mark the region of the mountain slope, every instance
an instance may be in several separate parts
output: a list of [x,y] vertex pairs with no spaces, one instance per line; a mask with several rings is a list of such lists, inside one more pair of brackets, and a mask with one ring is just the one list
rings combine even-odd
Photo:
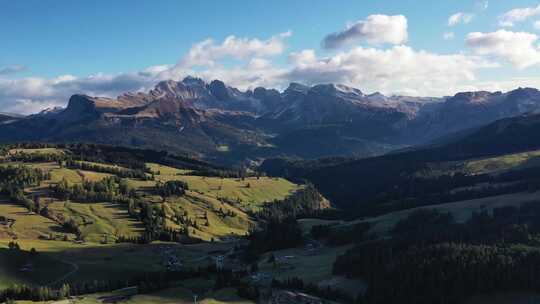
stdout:
[[[413,193],[417,196],[429,189],[438,189],[440,194],[448,192],[454,183],[468,185],[483,179],[490,181],[489,177],[471,175],[462,179],[461,175],[455,175],[459,168],[461,162],[479,158],[540,149],[540,139],[537,135],[540,130],[540,114],[534,114],[500,120],[481,128],[469,135],[454,142],[436,147],[363,159],[325,159],[318,161],[307,161],[266,160],[260,168],[271,175],[277,175],[299,180],[306,179],[313,183],[327,197],[339,206],[347,208],[359,208],[368,205],[382,207],[390,201],[394,201],[394,206],[387,205],[390,208],[397,208],[397,204],[405,204],[407,196]],[[537,167],[527,168],[521,173],[507,178],[513,182],[517,178],[540,178],[540,172]],[[422,203],[429,203],[429,198]],[[445,175],[448,177],[438,178]]]
[[415,145],[424,145],[440,138],[483,126],[499,119],[540,111],[540,92],[535,89],[518,89],[507,93],[473,92],[458,93],[454,96],[441,98],[397,96],[386,96],[379,93],[366,94],[357,89],[337,84],[324,84],[309,86],[293,83],[283,92],[259,87],[253,90],[241,91],[218,80],[207,83],[197,78],[187,77],[181,81],[162,81],[148,92],[126,93],[116,98],[93,97],[82,95],[73,95],[65,109],[48,110],[26,117],[11,118],[0,116],[0,142],[29,141],[69,142],[79,141],[162,149],[195,155],[220,162],[236,163],[281,155],[304,158],[335,156],[371,157]]

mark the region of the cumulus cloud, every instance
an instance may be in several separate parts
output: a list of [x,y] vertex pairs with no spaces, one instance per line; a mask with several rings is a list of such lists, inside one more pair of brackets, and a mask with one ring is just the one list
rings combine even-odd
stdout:
[[[172,79],[178,80],[188,75],[194,75],[209,79],[223,79],[242,88],[260,85],[276,86],[278,76],[284,73],[281,69],[272,67],[272,63],[265,58],[281,54],[285,51],[285,39],[291,36],[291,31],[275,35],[265,40],[254,38],[239,38],[235,36],[228,36],[220,44],[211,39],[194,44],[185,56],[175,65],[161,65],[149,67],[141,71],[131,73],[107,74],[97,74],[84,77],[65,75],[53,78],[33,78],[10,79],[0,78],[0,107],[2,111],[29,114],[48,107],[65,106],[71,94],[80,93],[97,96],[115,97],[129,91],[147,91],[160,80]],[[231,57],[242,61],[237,66],[226,68],[219,64],[219,60]],[[0,75],[16,72],[19,68],[9,67],[0,70]]]
[[448,26],[455,26],[461,23],[463,24],[467,24],[471,22],[474,16],[475,15],[467,13],[461,12],[459,12],[452,15],[448,18],[448,23],[447,21]]
[[5,75],[13,74],[21,72],[26,70],[27,69],[25,66],[19,65],[9,65],[11,66],[0,67],[0,76]]
[[534,7],[519,8],[513,9],[505,13],[499,17],[499,25],[507,27],[511,27],[515,25],[515,23],[522,22],[530,18],[535,16],[540,15],[540,5]]
[[76,93],[81,93],[92,95],[114,97],[126,91],[133,91],[146,90],[154,84],[155,78],[147,72],[141,72],[137,73],[124,73],[116,75],[111,75],[99,74],[81,78],[70,75],[64,75],[52,78],[41,78],[33,77],[17,79],[4,79],[0,78],[0,105],[3,112],[9,112],[29,114],[48,107],[63,106],[66,104],[70,96]]
[[[152,66],[140,71],[113,75],[107,74],[97,74],[85,77],[66,75],[53,78],[28,78],[8,79],[0,76],[0,108],[4,111],[23,113],[33,113],[45,107],[64,106],[72,94],[81,93],[98,96],[114,97],[127,91],[147,91],[159,81],[168,79],[179,80],[189,75],[200,77],[206,80],[221,79],[229,85],[245,90],[261,86],[283,89],[292,81],[309,84],[326,83],[341,83],[356,87],[368,92],[379,91],[389,94],[403,92],[414,95],[442,96],[466,89],[477,82],[476,75],[479,69],[491,68],[495,65],[483,60],[481,56],[462,53],[454,54],[439,54],[421,50],[416,50],[409,46],[397,45],[385,48],[363,46],[336,52],[327,57],[318,55],[312,48],[286,54],[285,40],[291,34],[287,32],[266,39],[229,37],[220,42],[206,40],[195,44],[176,64]],[[283,63],[273,57],[280,54],[288,56],[288,61]],[[485,52],[478,50],[479,54]]]
[[486,33],[478,32],[468,33],[466,40],[466,45],[479,55],[492,55],[506,60],[516,67],[520,69],[526,68],[540,63],[540,51],[536,43],[538,36],[534,34],[525,32],[515,32],[504,30],[497,30],[499,31]]
[[540,30],[540,20],[538,20],[534,22],[533,25],[535,29]]
[[476,57],[472,57],[461,54],[445,55],[436,54],[424,51],[417,51],[408,46],[399,45],[385,50],[381,49],[358,47],[345,52],[341,52],[331,57],[313,60],[309,52],[303,54],[308,56],[295,56],[303,60],[308,57],[311,63],[307,65],[297,65],[286,75],[287,79],[311,84],[333,82],[343,83],[370,91],[379,91],[387,93],[402,92],[409,92],[416,95],[442,95],[450,93],[452,89],[465,82],[475,80],[475,72],[481,68],[493,67],[490,64]]
[[349,25],[346,29],[327,35],[322,42],[322,46],[327,49],[332,49],[341,47],[353,43],[361,41],[365,41],[371,44],[381,44],[385,43],[394,44],[401,44],[406,42],[408,38],[408,34],[407,30],[408,24],[406,17],[402,15],[389,16],[387,15],[370,15],[364,20],[357,21],[356,23]]
[[213,39],[207,39],[194,45],[179,64],[183,66],[210,66],[214,64],[216,60],[226,57],[231,57],[237,59],[243,59],[251,57],[262,57],[278,55],[282,53],[285,49],[284,40],[293,34],[289,31],[273,36],[266,40],[243,38],[239,38],[233,35],[226,37],[224,41],[220,44],[216,44]]

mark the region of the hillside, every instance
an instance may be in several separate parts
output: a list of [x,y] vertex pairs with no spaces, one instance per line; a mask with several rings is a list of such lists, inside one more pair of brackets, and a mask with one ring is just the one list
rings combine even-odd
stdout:
[[[317,161],[294,161],[281,159],[267,160],[260,168],[273,176],[285,176],[294,180],[306,179],[315,184],[320,191],[338,205],[347,208],[360,208],[359,212],[381,212],[403,208],[412,204],[435,204],[441,200],[447,201],[453,198],[443,193],[457,187],[471,186],[484,183],[492,184],[524,182],[537,178],[537,166],[535,160],[536,150],[540,149],[540,143],[535,138],[540,126],[540,115],[529,115],[500,120],[477,130],[469,135],[444,145],[360,160],[343,158],[325,159]],[[517,191],[518,187],[513,188],[506,184],[506,190],[498,189],[498,191]],[[499,171],[512,168],[519,173],[503,172],[494,176]],[[482,187],[475,193],[469,193],[465,195],[481,195]],[[423,195],[420,200],[417,195]],[[456,194],[454,199],[459,200]],[[522,184],[521,189],[526,186]]]
[[[5,147],[0,169],[0,297],[7,297],[3,292],[16,284],[54,288],[67,284],[73,288],[84,288],[84,303],[92,303],[105,296],[93,293],[106,291],[101,286],[85,285],[89,282],[101,282],[111,287],[117,282],[137,282],[142,289],[141,277],[171,275],[193,277],[194,282],[182,286],[166,281],[166,287],[150,288],[128,295],[132,302],[161,301],[170,290],[205,293],[201,297],[202,303],[253,303],[238,296],[234,285],[227,285],[206,294],[207,286],[215,286],[216,276],[215,261],[220,256],[241,269],[248,267],[242,259],[242,248],[247,242],[246,236],[254,231],[263,229],[269,212],[279,212],[284,208],[292,208],[300,212],[317,212],[330,207],[330,203],[309,186],[295,184],[281,178],[266,177],[258,173],[231,169],[168,153],[108,146],[78,144],[58,146],[27,144]],[[59,296],[42,295],[37,299]],[[177,300],[186,301],[186,297],[180,296]]]

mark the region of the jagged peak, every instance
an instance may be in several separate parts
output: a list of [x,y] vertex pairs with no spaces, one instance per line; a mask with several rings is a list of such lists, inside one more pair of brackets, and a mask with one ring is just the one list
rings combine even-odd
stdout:
[[285,92],[297,92],[306,93],[310,88],[309,86],[295,82],[291,82]]
[[358,89],[341,84],[336,84],[331,83],[327,84],[322,84],[316,85],[310,89],[314,91],[329,94],[339,94],[339,93],[351,95],[355,95],[359,97],[361,97],[365,95]]
[[197,85],[202,86],[206,85],[205,81],[203,79],[189,75],[182,80],[182,83],[185,85]]

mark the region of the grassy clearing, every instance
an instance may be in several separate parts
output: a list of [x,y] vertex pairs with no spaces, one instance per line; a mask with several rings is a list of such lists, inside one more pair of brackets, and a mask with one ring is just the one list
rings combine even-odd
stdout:
[[62,155],[66,153],[63,149],[53,148],[38,148],[36,149],[12,149],[8,152],[11,154],[21,153],[28,154],[37,155],[35,154],[48,155]]
[[216,145],[216,150],[220,152],[230,152],[230,147],[227,145],[218,145],[217,147]]
[[313,251],[309,251],[304,248],[296,248],[276,251],[272,252],[278,261],[276,268],[272,263],[268,263],[269,253],[263,256],[259,263],[261,271],[271,273],[273,277],[281,280],[294,277],[298,277],[309,283],[317,283],[332,276],[332,267],[336,257],[348,250],[352,246],[344,246],[340,247],[324,247]]
[[19,205],[12,203],[7,200],[0,199],[0,215],[16,221],[12,224],[0,224],[0,238],[11,238],[16,237],[19,239],[35,239],[41,236],[47,236],[52,233],[58,233],[62,228],[55,222],[38,214],[29,213],[27,209]]
[[189,171],[153,164],[146,164],[155,173],[160,172],[154,177],[158,180],[164,182],[172,180],[179,180],[187,182],[191,190],[219,198],[224,198],[234,201],[239,201],[247,206],[256,207],[264,202],[283,199],[299,188],[299,186],[281,178],[259,177],[261,178],[252,177],[243,179],[237,178],[228,178],[210,177],[187,175]]
[[[195,236],[204,240],[217,239],[232,235],[245,235],[255,224],[244,211],[227,204],[223,204],[218,200],[210,196],[203,195],[189,190],[186,196],[169,198],[165,204],[165,209],[169,217],[187,212],[189,217],[197,222],[198,229],[191,228],[190,232],[195,231]],[[168,222],[171,228],[177,228],[173,222]],[[203,215],[207,213],[208,221],[208,227],[205,220]],[[229,211],[234,213],[234,217],[226,215]]]
[[146,163],[146,167],[152,172],[157,175],[169,176],[180,175],[188,174],[192,172],[192,170],[180,169],[172,167],[154,163]]
[[476,174],[487,173],[493,173],[497,172],[522,167],[529,165],[540,165],[540,150],[528,152],[504,155],[503,156],[488,158],[477,160],[469,161],[464,164],[464,170],[467,172]]
[[66,168],[55,168],[50,171],[51,177],[50,183],[56,183],[61,182],[64,178],[68,183],[69,184],[73,184],[82,183],[83,179],[81,175],[75,170],[70,169]]
[[81,163],[96,166],[103,168],[118,169],[130,170],[127,168],[113,164],[108,164],[95,162],[85,161],[76,161],[76,163]]
[[243,179],[230,178],[224,179],[216,177],[188,176],[190,175],[183,176],[159,175],[155,178],[164,182],[170,180],[180,180],[188,183],[191,190],[218,198],[224,198],[230,201],[238,202],[247,208],[255,209],[259,207],[262,203],[277,200],[281,200],[300,188],[299,186],[281,178],[271,178],[263,177],[259,178],[253,177]]
[[113,176],[112,174],[104,173],[89,171],[81,170],[77,170],[77,172],[81,177],[83,179],[86,181],[90,181],[95,182],[100,181],[106,178]]
[[[46,257],[52,261],[61,261],[65,266],[58,276],[53,272],[49,277],[52,281],[73,270],[72,264],[77,264],[78,270],[65,279],[69,282],[77,282],[99,280],[119,280],[128,278],[148,272],[165,270],[163,251],[172,249],[181,262],[187,267],[198,267],[214,263],[210,257],[216,250],[226,252],[234,245],[223,243],[207,243],[191,245],[182,245],[174,243],[165,243],[157,242],[145,245],[125,244],[100,244],[92,243],[78,244],[71,242],[36,240],[19,240],[19,244],[24,251],[35,247],[40,255]],[[17,281],[17,277],[9,276],[4,276],[4,284],[10,284]],[[10,240],[0,240],[0,251],[6,248]],[[1,273],[5,273],[4,265],[0,264]]]
[[144,230],[142,224],[129,217],[127,211],[124,206],[118,204],[108,203],[89,203],[61,202],[57,201],[49,205],[49,210],[55,214],[55,216],[60,215],[65,219],[73,219],[79,226],[81,232],[81,236],[85,241],[94,242],[100,242],[106,240],[109,242],[115,241],[117,237],[121,235],[131,237],[140,235]]
[[[411,209],[394,212],[365,220],[373,225],[371,232],[381,235],[387,234],[391,228],[400,220],[405,218],[412,212],[419,209],[436,209],[443,212],[448,212],[453,215],[457,222],[464,222],[470,218],[474,212],[485,210],[490,212],[495,208],[506,206],[519,206],[524,203],[529,202],[536,202],[540,200],[540,192],[531,193],[527,192],[519,193],[495,196],[478,199],[469,200],[449,203],[437,205],[420,207]],[[352,225],[360,221],[354,221],[343,225]]]

